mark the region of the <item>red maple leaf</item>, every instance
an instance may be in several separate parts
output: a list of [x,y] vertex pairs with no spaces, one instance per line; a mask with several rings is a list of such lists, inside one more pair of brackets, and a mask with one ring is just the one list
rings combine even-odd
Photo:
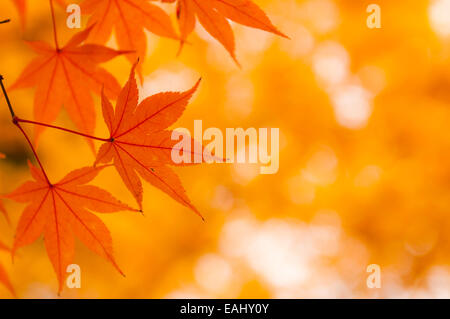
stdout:
[[8,222],[9,224],[10,220],[9,222],[9,216],[8,218],[7,212],[4,206],[2,201],[0,199],[0,212],[4,215]]
[[[11,282],[7,273],[1,263],[0,265],[0,283],[3,285],[15,296],[15,292]],[[9,247],[8,247],[4,244],[0,242],[0,251],[10,251]]]
[[25,183],[7,196],[17,202],[28,203],[21,216],[17,227],[15,239],[12,251],[13,256],[18,248],[30,244],[36,240],[43,234],[46,250],[57,276],[59,283],[59,291],[61,291],[66,274],[66,267],[73,262],[74,250],[74,237],[79,238],[85,245],[96,253],[110,261],[118,271],[122,274],[113,256],[112,239],[109,231],[100,218],[90,212],[109,213],[126,210],[136,211],[116,199],[108,192],[97,187],[85,184],[93,180],[104,167],[87,167],[76,170],[70,173],[59,182],[55,184],[50,183],[45,173],[40,169],[35,167],[29,163],[31,173],[34,179]]
[[[19,15],[21,19],[22,28],[25,28],[26,22],[27,7],[27,3],[26,0],[13,0],[14,3],[19,13]],[[65,0],[54,0],[62,7],[66,6],[65,5]]]
[[144,32],[144,28],[157,35],[175,39],[179,39],[172,25],[170,18],[165,11],[155,5],[150,4],[148,0],[85,0],[81,5],[82,13],[91,15],[87,26],[93,26],[93,30],[90,36],[91,41],[102,44],[106,42],[110,37],[114,28],[119,48],[123,50],[134,50],[137,54],[130,54],[127,56],[133,63],[139,56],[142,60],[146,55],[146,37]]
[[[172,131],[166,129],[174,123],[183,112],[190,99],[196,90],[200,81],[192,88],[185,92],[170,92],[160,93],[146,98],[138,106],[138,91],[134,74],[136,63],[131,71],[129,80],[123,88],[119,96],[115,110],[104,95],[102,99],[103,116],[110,133],[109,140],[100,147],[95,164],[113,162],[119,174],[128,188],[142,209],[143,191],[140,177],[161,190],[183,205],[188,207],[201,216],[188,198],[179,178],[167,165],[174,164],[171,158],[171,153],[177,141],[171,139]],[[194,152],[187,150],[194,157]]]
[[[115,99],[120,91],[120,86],[115,78],[98,64],[109,60],[124,52],[93,44],[82,44],[86,39],[91,31],[92,27],[74,35],[63,48],[59,48],[55,35],[55,48],[45,42],[29,42],[30,47],[39,54],[25,69],[10,89],[15,89],[36,86],[34,105],[34,117],[37,122],[52,123],[57,117],[63,104],[70,117],[78,128],[84,133],[93,134],[95,127],[95,110],[91,90],[99,94],[103,86],[109,98]],[[35,132],[36,141],[45,127],[36,125]],[[92,147],[92,142],[88,140]]]
[[[10,222],[7,212],[1,199],[0,200],[0,213],[2,213],[5,217],[8,222],[9,224]],[[4,159],[5,157],[6,156],[2,153],[0,153],[0,159]]]
[[[0,263],[0,283],[4,285],[14,296],[15,294],[14,289],[11,283],[7,273],[6,271]],[[2,201],[0,199],[0,212],[3,213],[9,224],[10,221],[5,208]],[[1,242],[0,243],[0,251],[8,251],[11,249]],[[5,158],[4,154],[0,153],[0,158]]]
[[168,2],[172,3],[177,1],[177,17],[181,35],[181,48],[189,35],[193,32],[197,18],[203,27],[226,48],[234,60],[238,63],[235,54],[235,43],[232,29],[227,19],[231,20],[240,24],[270,32],[284,37],[288,37],[280,32],[272,23],[262,9],[261,9],[253,2],[249,0],[162,0],[162,2]]
[[[15,294],[14,290],[7,273],[6,271],[0,263],[0,283],[4,285],[14,296]],[[8,218],[6,210],[1,200],[0,201],[0,212],[2,212],[9,222],[9,218]],[[10,251],[9,247],[8,247],[0,241],[0,251]],[[2,154],[0,153],[0,155],[4,155]]]

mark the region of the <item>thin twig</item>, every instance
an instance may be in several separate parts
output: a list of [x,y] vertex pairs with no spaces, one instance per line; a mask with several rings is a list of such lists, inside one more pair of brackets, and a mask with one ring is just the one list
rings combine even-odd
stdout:
[[10,112],[12,117],[13,122],[19,129],[26,139],[39,165],[47,182],[50,186],[52,185],[49,180],[44,168],[34,147],[30,139],[26,133],[21,126],[18,118],[15,114],[10,101],[4,85],[3,82],[4,79],[2,75],[0,75],[0,84],[6,101]]
[[16,117],[13,121],[13,122],[19,129],[22,133],[26,139],[41,169],[48,184],[49,185],[51,186],[53,184],[51,184],[47,175],[42,164],[36,151],[30,139],[17,120],[17,118]]
[[4,79],[2,75],[0,75],[0,83],[3,93],[3,94],[5,98],[10,112],[13,119],[15,118],[15,114],[14,112],[8,96],[4,85],[3,82]]
[[87,138],[105,142],[112,142],[111,138],[102,138],[93,136],[76,131],[72,130],[62,127],[44,123],[39,122],[35,121],[27,120],[19,118],[17,118],[17,121],[23,123],[27,123],[42,126],[59,130],[69,133],[85,137]]

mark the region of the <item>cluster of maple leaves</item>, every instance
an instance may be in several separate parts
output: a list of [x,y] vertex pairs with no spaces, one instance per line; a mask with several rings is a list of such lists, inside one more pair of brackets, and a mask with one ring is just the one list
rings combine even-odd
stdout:
[[[187,92],[165,92],[148,97],[138,104],[138,89],[134,72],[139,65],[136,60],[145,58],[146,42],[144,28],[159,36],[172,38],[180,41],[180,50],[194,29],[197,17],[204,28],[223,45],[237,63],[233,33],[228,19],[244,25],[264,30],[283,36],[272,24],[267,16],[256,4],[249,0],[160,0],[164,2],[175,2],[180,34],[173,28],[169,15],[158,6],[147,0],[84,0],[81,4],[82,13],[90,16],[87,26],[84,30],[76,34],[62,47],[58,41],[53,2],[49,0],[54,30],[54,45],[39,41],[27,42],[37,56],[23,71],[10,90],[34,86],[34,120],[26,120],[16,116],[4,90],[14,123],[30,144],[40,167],[29,164],[33,180],[25,183],[6,197],[21,203],[27,203],[18,223],[13,247],[10,251],[13,256],[17,249],[36,241],[43,233],[46,250],[57,276],[61,292],[67,267],[72,261],[74,254],[74,237],[78,238],[89,248],[112,263],[117,270],[122,273],[114,260],[111,235],[101,220],[91,212],[110,213],[127,210],[132,211],[142,211],[143,194],[142,179],[163,191],[175,200],[201,216],[189,199],[178,177],[170,167],[177,165],[171,159],[171,153],[176,143],[171,138],[172,132],[169,128],[182,114],[192,96],[198,88],[200,80]],[[96,156],[94,165],[73,171],[56,184],[50,181],[35,149],[40,136],[45,128],[57,129],[85,137]],[[106,190],[86,184],[93,180],[99,172],[108,167],[114,167],[137,202],[139,209],[134,209],[115,198]],[[125,55],[133,63],[128,81],[122,89],[116,79],[106,70],[98,65],[119,55]],[[100,94],[102,103],[102,115],[110,134],[104,138],[94,136],[96,112],[92,93]],[[63,104],[79,132],[53,125]],[[14,0],[25,28],[26,0]],[[35,128],[34,143],[30,140],[21,124],[33,124]],[[114,30],[119,49],[115,50],[104,46]],[[12,291],[12,286],[0,264],[0,281]],[[93,141],[103,142],[97,153]],[[0,201],[0,210],[6,217],[6,211]],[[114,109],[110,100],[118,100]],[[7,246],[0,244],[0,249],[9,250]],[[63,7],[65,0],[57,0]]]

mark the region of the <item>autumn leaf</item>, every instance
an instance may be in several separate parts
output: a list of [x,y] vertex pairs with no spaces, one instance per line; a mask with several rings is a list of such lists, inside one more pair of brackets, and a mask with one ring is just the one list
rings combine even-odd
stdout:
[[[15,292],[8,275],[1,263],[0,266],[0,284],[4,285],[11,293],[11,294],[15,296]],[[10,251],[9,247],[8,247],[4,244],[1,241],[0,244],[0,251]]]
[[0,212],[1,212],[6,215],[6,211],[2,201],[0,199]]
[[80,4],[82,13],[91,15],[87,26],[94,26],[89,38],[89,40],[95,43],[103,44],[109,39],[114,27],[117,42],[120,50],[134,50],[136,54],[129,54],[127,57],[133,62],[139,57],[143,59],[146,55],[146,36],[143,29],[145,29],[157,35],[175,39],[179,39],[174,29],[170,19],[166,12],[157,6],[149,3],[147,0],[86,0]]
[[[171,152],[177,142],[171,139],[172,131],[166,129],[178,119],[181,115],[193,94],[196,90],[200,81],[191,89],[185,92],[168,92],[156,94],[145,99],[138,105],[138,90],[134,73],[136,63],[132,69],[128,81],[120,93],[115,110],[105,96],[102,97],[103,116],[110,133],[109,142],[104,143],[99,150],[95,164],[114,162],[117,171],[132,194],[142,209],[143,189],[140,177],[161,190],[183,205],[191,209],[200,216],[199,212],[191,203],[178,177],[167,165],[174,164],[171,159]],[[194,152],[188,150],[193,157]]]
[[[21,21],[22,28],[25,28],[26,22],[27,4],[26,0],[13,0],[14,3],[19,13],[19,14]],[[57,3],[63,7],[65,6],[65,0],[55,0]]]
[[21,21],[22,28],[26,27],[25,26],[26,8],[26,0],[13,0],[14,3],[19,13],[19,14]]
[[228,19],[243,25],[263,30],[285,37],[288,37],[280,32],[271,22],[263,10],[250,0],[210,0],[206,1],[202,0],[162,0],[162,2],[168,2],[172,3],[177,1],[177,16],[181,37],[181,49],[187,38],[194,30],[196,19],[197,18],[206,31],[219,41],[225,47],[237,64],[239,64],[235,55],[235,44],[233,32]]
[[15,292],[11,282],[6,271],[4,267],[0,263],[0,284],[4,285],[11,293],[13,295],[15,295]]
[[43,233],[46,250],[57,276],[59,283],[59,291],[61,291],[66,274],[66,267],[73,262],[74,250],[74,236],[78,238],[91,250],[110,261],[119,272],[123,274],[117,265],[113,256],[112,239],[109,231],[102,221],[89,211],[101,213],[109,213],[126,210],[136,211],[116,199],[108,192],[95,186],[85,185],[97,176],[105,166],[97,167],[86,167],[71,172],[58,183],[50,184],[42,170],[35,167],[29,163],[30,169],[34,180],[25,183],[7,196],[17,202],[28,203],[21,216],[16,230],[16,234],[12,252],[13,257],[18,248],[30,244],[39,238]]
[[[34,117],[37,122],[52,123],[57,117],[63,104],[71,119],[80,130],[87,134],[93,134],[95,127],[95,110],[91,90],[99,94],[104,85],[106,95],[110,98],[115,99],[120,91],[120,86],[115,78],[104,69],[98,66],[99,63],[105,62],[123,53],[106,47],[92,44],[82,44],[91,33],[92,27],[74,35],[63,48],[58,48],[57,40],[54,47],[44,42],[28,42],[29,46],[39,55],[28,65],[10,89],[15,89],[36,86],[34,102]],[[36,141],[44,129],[44,126],[35,126],[35,137]],[[92,148],[92,141],[88,140]]]
[[[6,287],[14,296],[15,294],[14,290],[7,273],[6,271],[0,263],[0,283]],[[6,210],[1,200],[0,201],[0,212],[2,212],[6,218],[9,224],[9,218],[8,218]],[[10,250],[6,245],[1,242],[0,243],[0,251],[8,251]],[[4,155],[2,154],[0,153],[0,155]]]
[[[6,271],[0,263],[0,283],[4,285],[14,296],[16,294],[15,293]],[[4,215],[8,222],[9,222],[9,218],[8,218],[6,210],[1,200],[0,201],[0,212]],[[6,245],[1,242],[0,243],[0,252],[1,250],[5,251],[9,251],[9,249]],[[4,158],[4,154],[0,153],[0,158]]]
[[6,210],[2,201],[1,199],[0,202],[0,213],[2,213],[7,221],[8,221],[9,224],[10,222],[10,221]]
[[[0,213],[2,213],[5,217],[9,224],[10,221],[5,208],[1,199],[0,200]],[[2,153],[0,153],[0,159],[4,159],[5,157],[6,156]]]

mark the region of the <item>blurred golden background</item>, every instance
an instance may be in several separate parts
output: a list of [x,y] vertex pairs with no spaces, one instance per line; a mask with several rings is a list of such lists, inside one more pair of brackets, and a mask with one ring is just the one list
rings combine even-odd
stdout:
[[[233,23],[238,58],[243,68],[237,67],[224,48],[198,25],[180,56],[176,57],[179,43],[148,33],[148,53],[143,66],[144,81],[140,89],[141,98],[161,91],[189,89],[201,75],[204,81],[176,127],[192,128],[194,119],[202,119],[204,128],[280,127],[280,171],[274,175],[260,175],[257,164],[206,164],[177,170],[192,201],[206,218],[205,223],[190,211],[147,183],[144,187],[144,215],[126,212],[100,216],[112,233],[117,262],[126,274],[126,278],[121,277],[110,264],[78,243],[74,262],[82,267],[82,289],[64,289],[63,298],[219,298],[450,297],[450,133],[447,129],[450,122],[450,0],[376,1],[331,0],[255,0],[280,30],[289,36],[290,40]],[[0,26],[0,72],[10,86],[35,55],[22,40],[45,40],[51,43],[53,37],[50,10],[47,1],[30,1],[26,27],[23,32],[12,0],[1,0],[0,19],[11,18],[11,22]],[[8,253],[0,252],[0,262],[6,267],[19,298],[57,298],[57,281],[41,239],[19,251],[13,265]],[[57,180],[73,169],[92,164],[95,159],[84,139],[48,129],[42,136],[38,151],[50,177]],[[0,162],[0,193],[6,194],[31,177],[25,161],[33,156],[19,131],[12,125],[5,101],[0,98],[0,151],[8,156]],[[95,182],[125,202],[134,204],[134,200],[113,169],[103,171]],[[12,245],[16,224],[24,206],[4,200],[12,223],[0,218],[0,241]],[[31,119],[34,89],[9,92],[17,115]],[[123,56],[103,65],[124,85],[131,65]],[[368,29],[366,7],[372,3],[381,6],[381,29]],[[369,289],[366,284],[368,264],[378,264],[381,268],[381,289]],[[64,43],[75,31],[65,27],[66,12],[57,5],[56,16],[60,42]],[[64,110],[55,124],[75,129]],[[108,130],[98,115],[96,136],[104,136]],[[175,5],[163,4],[163,8],[175,19]],[[6,288],[0,286],[0,297],[11,298]],[[100,98],[95,96],[97,115],[101,113]],[[116,48],[114,36],[107,45]]]

